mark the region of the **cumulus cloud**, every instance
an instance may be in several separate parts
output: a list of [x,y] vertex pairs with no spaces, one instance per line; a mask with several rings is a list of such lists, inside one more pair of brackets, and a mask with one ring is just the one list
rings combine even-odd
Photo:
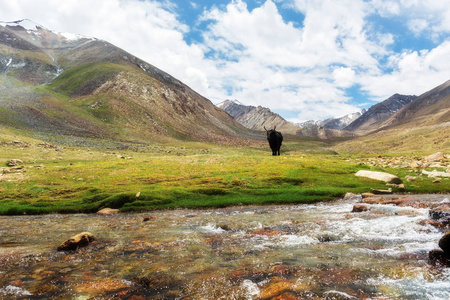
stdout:
[[[36,1],[32,0],[0,0],[0,20],[11,21],[28,18],[54,31],[78,33],[90,37],[94,37],[105,40],[160,68],[197,89],[201,93],[207,93],[207,85],[205,81],[209,67],[208,62],[204,60],[204,53],[199,45],[187,44],[183,36],[190,31],[189,26],[179,21],[178,16],[174,11],[175,5],[169,1],[107,0],[92,1],[88,0],[67,0],[63,1],[53,0]],[[192,70],[203,70],[196,73]]]
[[444,82],[450,78],[450,41],[446,41],[437,47],[431,50],[413,51],[405,52],[394,54],[389,57],[389,63],[393,66],[394,70],[389,73],[381,74],[375,77],[369,76],[364,76],[361,81],[365,89],[374,97],[380,100],[386,98],[386,95],[392,95],[393,93],[414,94],[418,95],[435,87],[439,84]]
[[[376,72],[378,63],[374,56],[385,52],[384,48],[367,39],[364,32],[364,2],[351,0],[343,4],[330,1],[313,1],[305,5],[305,1],[297,1],[295,8],[306,16],[302,27],[295,27],[292,23],[284,21],[275,3],[267,0],[262,6],[250,11],[243,1],[235,1],[223,8],[214,8],[204,13],[203,19],[212,22],[205,34],[205,41],[209,51],[220,57],[236,60],[241,67],[236,91],[232,96],[254,105],[261,104],[276,109],[288,109],[300,111],[300,118],[324,117],[357,110],[357,106],[346,103],[349,99],[342,90],[355,84],[356,70]],[[235,75],[234,64],[225,64],[222,70],[226,74]],[[324,103],[335,103],[324,108]]]
[[335,69],[334,69],[332,74],[335,82],[336,86],[345,88],[353,85],[355,81],[355,72],[353,69],[344,67],[340,67]]
[[[244,0],[231,0],[222,6],[193,0],[182,4],[200,14],[191,25],[179,15],[181,2],[177,0],[40,0],[0,0],[0,19],[6,21],[28,18],[55,31],[77,33],[106,40],[173,75],[216,103],[228,98],[235,99],[250,105],[262,105],[275,110],[297,111],[297,121],[330,117],[358,110],[361,102],[354,101],[348,89],[358,86],[369,98],[362,101],[383,100],[395,93],[420,94],[450,78],[450,6],[440,0],[411,1],[397,0],[291,0],[287,1],[263,0],[250,9]],[[428,48],[402,48],[399,43],[406,36],[429,40]],[[406,29],[403,36],[375,22],[385,19],[397,22]],[[281,9],[288,10],[299,18],[284,18]],[[194,39],[187,38],[194,32],[199,36]]]

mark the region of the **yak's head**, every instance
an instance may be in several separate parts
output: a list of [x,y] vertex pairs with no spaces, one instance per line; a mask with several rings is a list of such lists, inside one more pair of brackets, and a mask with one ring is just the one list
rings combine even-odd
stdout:
[[276,126],[274,126],[274,129],[268,130],[265,128],[265,125],[264,128],[266,130],[267,136],[268,141],[271,137],[272,136],[276,133]]

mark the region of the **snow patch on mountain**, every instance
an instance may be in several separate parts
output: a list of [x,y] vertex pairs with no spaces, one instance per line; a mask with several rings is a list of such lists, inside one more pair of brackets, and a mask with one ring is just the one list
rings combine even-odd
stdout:
[[301,127],[315,126],[319,126],[331,129],[342,129],[344,128],[357,119],[363,114],[367,111],[363,108],[361,111],[342,116],[343,117],[334,117],[323,120],[312,120],[301,123],[299,123],[295,124]]
[[46,29],[44,27],[28,19],[22,19],[24,20],[20,20],[11,22],[0,22],[0,25],[4,27],[9,26],[13,27],[14,26],[19,26],[23,28],[28,31],[32,31],[37,30],[40,28]]
[[47,29],[47,28],[28,19],[23,19],[18,21],[6,22],[0,21],[0,26],[7,27],[7,26],[14,27],[21,27],[27,31],[29,33],[37,36],[41,36],[39,30],[43,30],[51,32],[57,35],[59,35],[63,37],[68,41],[77,41],[83,39],[97,40],[94,38],[89,38],[80,34],[69,33],[65,32],[59,32]]

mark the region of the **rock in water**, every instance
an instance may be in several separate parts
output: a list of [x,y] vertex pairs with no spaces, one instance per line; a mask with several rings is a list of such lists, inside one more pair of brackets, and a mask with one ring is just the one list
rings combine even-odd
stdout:
[[368,211],[368,207],[366,205],[360,204],[355,204],[353,207],[352,212],[363,212]]
[[429,258],[431,262],[435,264],[436,263],[450,267],[450,231],[447,231],[442,237],[439,241],[438,244],[441,249],[434,249],[429,252]]
[[443,250],[446,255],[450,257],[450,231],[447,231],[441,239],[440,239],[438,244],[441,249]]
[[450,205],[446,205],[432,209],[429,210],[429,215],[432,220],[434,220],[442,222],[445,224],[450,224]]
[[372,193],[379,195],[380,194],[393,194],[392,189],[382,190],[376,189],[372,189]]
[[355,174],[356,176],[365,177],[377,180],[384,181],[387,183],[396,184],[400,184],[403,182],[402,181],[398,176],[384,172],[369,171],[365,170],[360,170]]
[[88,232],[83,232],[74,236],[67,240],[57,247],[58,252],[59,251],[68,251],[75,250],[80,247],[84,247],[88,245],[90,243],[95,240],[95,239],[92,233]]
[[434,264],[439,263],[437,264],[448,266],[450,265],[450,257],[445,254],[445,252],[439,249],[434,249],[430,251],[429,252],[429,257],[430,261]]

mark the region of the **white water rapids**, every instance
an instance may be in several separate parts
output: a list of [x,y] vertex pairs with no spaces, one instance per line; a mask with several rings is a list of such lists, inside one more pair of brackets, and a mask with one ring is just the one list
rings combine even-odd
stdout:
[[[369,212],[350,213],[357,199],[311,205],[241,207],[212,210],[181,210],[123,214],[110,216],[88,215],[59,215],[0,217],[0,298],[23,299],[43,298],[62,299],[85,299],[89,298],[126,299],[134,295],[146,299],[269,299],[279,296],[288,299],[391,299],[450,299],[450,268],[430,264],[427,253],[436,247],[443,234],[442,230],[420,222],[428,218],[428,210],[390,205],[369,205]],[[65,239],[81,231],[89,231],[97,237],[94,244],[73,252],[56,252],[55,247]],[[448,195],[433,195],[430,201],[448,201]],[[144,216],[155,216],[151,221],[143,222]]]

